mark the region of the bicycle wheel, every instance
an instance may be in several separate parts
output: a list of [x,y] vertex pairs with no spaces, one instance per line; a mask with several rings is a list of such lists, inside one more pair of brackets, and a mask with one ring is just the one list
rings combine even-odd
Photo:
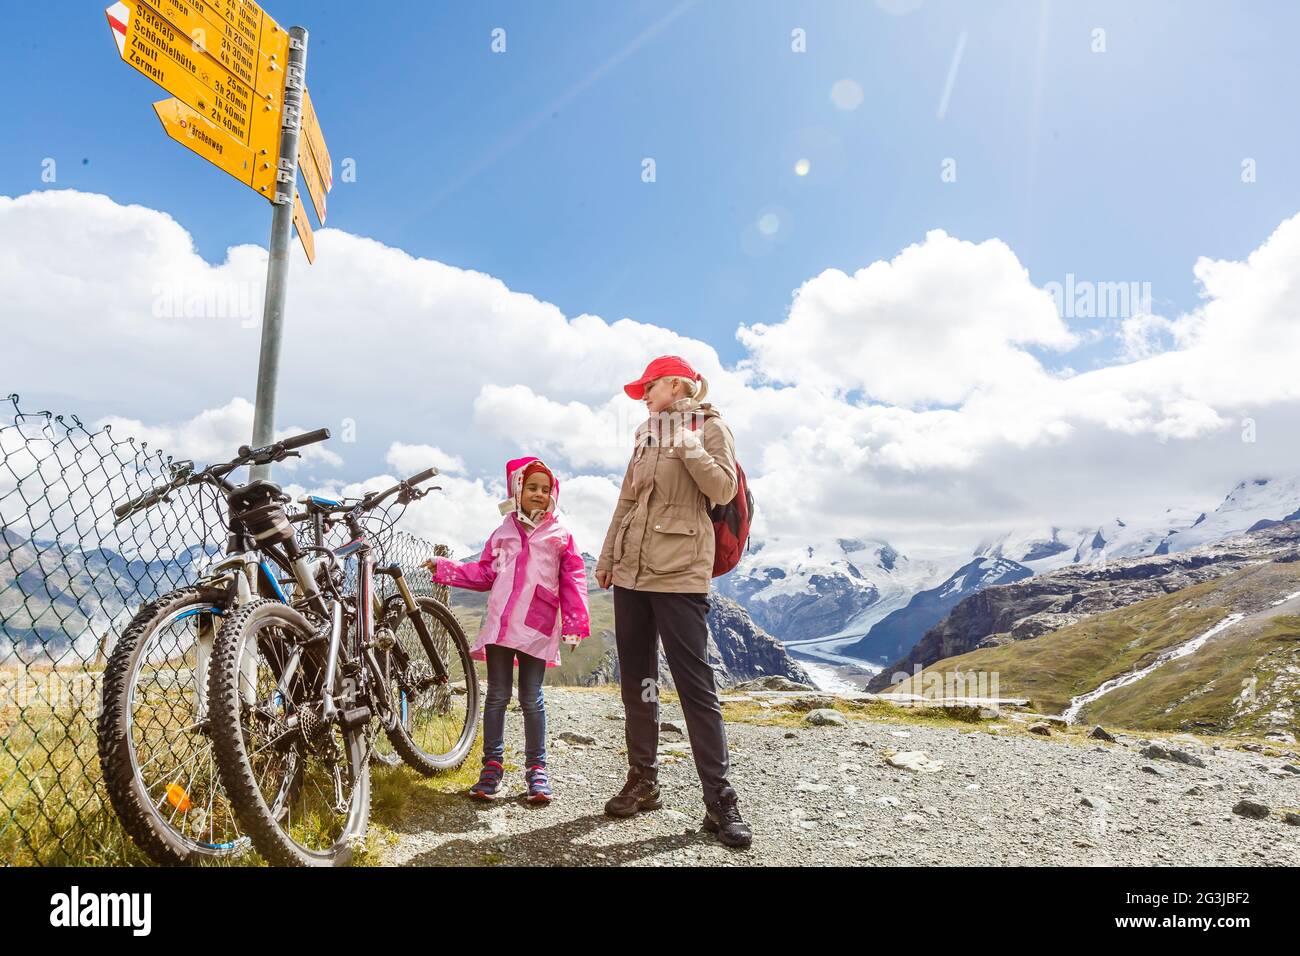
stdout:
[[387,653],[386,679],[389,695],[398,718],[384,728],[395,750],[408,764],[427,776],[459,767],[467,757],[477,733],[480,705],[478,680],[464,631],[452,611],[436,599],[425,597],[416,598],[420,616],[438,654],[447,669],[448,681],[439,684],[431,657],[400,597],[389,598],[382,621],[395,634],[395,644]]
[[161,596],[140,609],[118,641],[105,669],[103,699],[97,727],[99,757],[109,799],[131,839],[155,862],[164,865],[190,864],[241,853],[250,846],[232,811],[215,768],[206,709],[208,663],[218,625],[227,613],[230,596],[224,588],[188,587]]
[[209,705],[217,766],[236,816],[257,849],[271,864],[286,866],[337,866],[349,863],[369,823],[370,783],[365,720],[349,728],[323,718],[324,647],[311,624],[298,612],[278,602],[259,600],[243,606],[229,616],[218,634],[212,660]]

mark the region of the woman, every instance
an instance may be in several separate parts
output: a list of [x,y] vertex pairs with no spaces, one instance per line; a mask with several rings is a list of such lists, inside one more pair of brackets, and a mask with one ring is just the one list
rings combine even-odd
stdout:
[[659,713],[657,689],[659,638],[683,709],[696,768],[703,788],[706,811],[703,826],[729,846],[749,846],[753,835],[739,814],[736,794],[727,780],[729,758],[724,723],[707,652],[709,597],[715,547],[709,504],[726,504],[737,494],[734,438],[714,406],[703,402],[708,382],[679,356],[660,356],[650,362],[641,378],[623,387],[627,395],[646,404],[649,418],[639,428],[616,506],[595,571],[600,588],[614,587],[614,616],[629,766],[626,784],[604,809],[612,816],[626,816],[661,806],[657,777]]

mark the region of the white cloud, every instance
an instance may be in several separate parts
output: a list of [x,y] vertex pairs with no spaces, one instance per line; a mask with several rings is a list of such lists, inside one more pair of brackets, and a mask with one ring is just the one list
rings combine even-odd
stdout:
[[[161,449],[176,459],[193,459],[200,468],[214,462],[227,461],[235,457],[240,447],[250,444],[254,415],[254,405],[242,397],[236,397],[220,408],[203,410],[190,419],[174,424],[147,424],[141,421],[108,415],[94,423],[93,428],[108,426],[120,435],[130,436],[152,448]],[[324,443],[316,443],[296,449],[300,457],[289,457],[274,467],[293,473],[306,462],[337,469],[343,465],[343,458]],[[312,430],[300,425],[275,430],[275,439],[280,440]]]
[[625,463],[637,422],[644,417],[644,411],[631,407],[630,399],[613,398],[597,408],[576,400],[562,403],[547,398],[525,385],[500,386],[488,384],[483,387],[474,403],[474,420],[476,425],[512,442],[525,452],[544,458],[556,455],[578,468],[591,467],[611,471]]
[[787,320],[775,325],[742,326],[737,337],[753,352],[752,366],[772,381],[815,383],[845,391],[860,390],[873,399],[905,405],[961,403],[980,387],[1011,389],[1033,385],[1046,377],[1038,361],[1021,346],[1038,345],[1064,350],[1077,342],[1060,318],[1050,295],[1034,286],[1011,250],[998,239],[973,245],[936,230],[888,262],[878,261],[850,276],[833,268],[804,283],[796,292]]
[[[294,258],[281,393],[281,418],[311,427],[354,421],[357,444],[329,443],[307,459],[310,481],[338,492],[364,474],[370,487],[436,464],[444,491],[411,506],[407,527],[465,551],[498,525],[504,460],[524,453],[544,456],[563,478],[562,509],[583,550],[598,551],[642,407],[620,391],[654,354],[683,354],[711,379],[710,396],[727,416],[758,499],[762,533],[888,539],[901,549],[964,543],[1011,526],[1088,522],[1195,501],[1210,506],[1244,475],[1300,472],[1292,438],[1300,424],[1300,382],[1293,373],[1300,346],[1300,223],[1289,219],[1243,262],[1200,259],[1192,269],[1202,303],[1186,316],[1137,316],[1118,326],[1117,355],[1084,372],[1046,368],[1040,358],[1088,339],[1058,318],[1050,294],[1034,286],[1013,251],[997,239],[971,244],[936,230],[892,258],[849,273],[829,269],[801,285],[784,320],[741,327],[736,334],[750,355],[726,369],[710,344],[642,322],[564,315],[554,306],[510,289],[490,276],[426,260],[332,228],[318,231],[316,265]],[[116,415],[114,427],[201,462],[225,458],[249,438],[252,407],[243,399],[256,366],[258,330],[244,327],[247,301],[259,312],[265,250],[236,246],[218,266],[202,261],[184,229],[164,214],[85,193],[51,191],[0,200],[0,293],[9,308],[3,368],[10,389],[58,396],[61,410],[104,409]],[[1249,418],[1258,440],[1241,440]]]
[[579,551],[598,556],[604,541],[610,517],[616,506],[621,475],[616,479],[605,476],[580,475],[566,478],[560,475],[561,496],[558,519],[573,535]]
[[442,451],[440,448],[428,445],[413,445],[400,442],[393,442],[386,456],[387,463],[406,476],[423,471],[430,467],[436,467],[441,474],[464,474],[466,467],[462,457]]
[[[409,533],[433,542],[447,544],[456,558],[465,560],[501,521],[496,505],[502,496],[482,479],[471,480],[441,475],[420,487],[428,489],[439,488],[425,497],[410,503],[401,514],[398,527]],[[400,476],[386,473],[376,474],[359,481],[328,481],[309,484],[287,484],[284,489],[296,499],[305,494],[314,494],[338,500],[363,497],[368,492],[385,490],[409,475],[405,470]]]

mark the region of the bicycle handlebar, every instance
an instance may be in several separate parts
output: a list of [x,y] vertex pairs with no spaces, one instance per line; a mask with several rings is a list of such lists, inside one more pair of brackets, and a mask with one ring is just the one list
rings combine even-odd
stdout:
[[370,510],[389,497],[400,492],[414,492],[414,486],[435,477],[439,472],[435,466],[430,468],[398,483],[381,492],[373,492],[364,496],[355,508],[362,510]]
[[224,476],[246,464],[261,465],[282,461],[292,450],[326,440],[331,436],[328,428],[322,428],[313,431],[296,435],[260,448],[240,447],[236,458],[228,462],[211,465],[199,473],[187,472],[141,495],[115,507],[113,511],[116,521],[121,521],[130,514],[146,509],[165,499],[167,494],[185,485],[209,481],[223,484],[226,490],[230,490],[229,484],[224,482]]
[[330,439],[331,434],[328,428],[322,428],[285,439],[279,443],[288,451]]
[[136,510],[145,510],[164,499],[168,493],[188,482],[190,475],[183,479],[175,479],[171,482],[153,489],[124,503],[114,507],[113,512],[115,518],[119,521]]
[[[330,437],[330,432],[326,427],[314,431],[293,436],[260,448],[240,447],[238,457],[228,464],[228,470],[233,470],[245,464],[262,465],[282,460],[286,452],[325,440]],[[215,467],[226,468],[224,465]]]

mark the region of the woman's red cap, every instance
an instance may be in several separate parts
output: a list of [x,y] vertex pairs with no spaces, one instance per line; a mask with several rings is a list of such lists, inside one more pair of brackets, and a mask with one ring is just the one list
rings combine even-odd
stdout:
[[624,386],[625,393],[638,402],[643,399],[646,384],[664,376],[675,375],[698,381],[700,376],[685,359],[674,355],[664,355],[653,359],[647,366],[643,374],[639,379]]

